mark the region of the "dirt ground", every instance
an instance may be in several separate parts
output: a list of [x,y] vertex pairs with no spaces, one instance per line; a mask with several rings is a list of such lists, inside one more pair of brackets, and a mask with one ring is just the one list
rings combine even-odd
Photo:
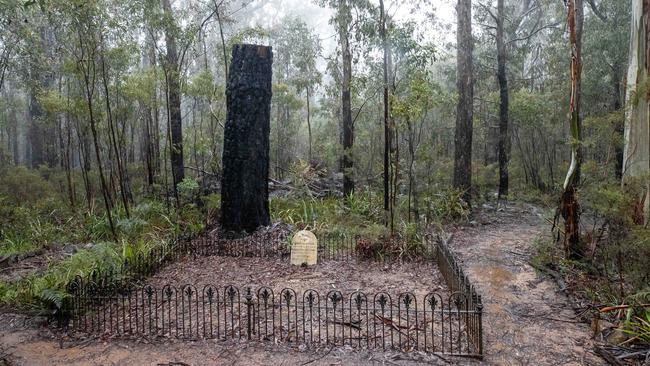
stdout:
[[293,288],[299,295],[311,288],[324,295],[331,290],[338,290],[345,296],[359,290],[364,291],[367,295],[385,292],[396,298],[399,293],[412,292],[420,299],[430,292],[447,290],[442,277],[434,264],[425,262],[383,263],[364,261],[326,261],[315,266],[304,267],[288,265],[288,259],[269,258],[231,257],[209,256],[211,257],[185,258],[167,267],[146,282],[159,289],[168,284],[178,287],[190,283],[199,288],[209,284],[219,288],[232,284],[241,290],[250,285],[255,289],[261,286],[270,287],[277,295],[285,287]]
[[489,364],[510,365],[603,365],[607,363],[594,354],[590,328],[576,319],[576,313],[565,295],[559,292],[557,286],[549,278],[541,277],[529,263],[535,240],[542,235],[548,235],[550,228],[539,208],[526,204],[517,204],[497,212],[485,209],[476,216],[474,227],[465,227],[454,230],[450,245],[455,252],[471,281],[476,285],[485,305],[484,320],[486,359]]
[[[485,331],[485,360],[480,364],[513,365],[600,365],[605,363],[594,354],[588,326],[578,322],[569,302],[550,280],[539,276],[528,263],[534,241],[548,229],[540,210],[531,205],[514,205],[502,211],[485,210],[477,215],[474,226],[453,229],[452,248],[459,256],[468,275],[483,296],[485,307],[484,327]],[[281,345],[250,343],[226,343],[218,341],[148,343],[144,341],[105,339],[74,340],[57,338],[38,320],[6,313],[0,315],[0,365],[270,365],[372,365],[461,364],[479,364],[478,361],[445,358],[417,353],[405,354],[390,352],[354,351],[346,348],[309,350]],[[332,267],[325,275],[339,282],[336,271]],[[269,274],[272,269],[260,268],[260,277]],[[418,278],[404,274],[404,281],[418,281]],[[231,278],[238,283],[248,282],[249,278]],[[286,273],[288,280],[301,273]],[[157,278],[162,281],[172,280],[169,276]],[[383,284],[383,279],[372,280]]]

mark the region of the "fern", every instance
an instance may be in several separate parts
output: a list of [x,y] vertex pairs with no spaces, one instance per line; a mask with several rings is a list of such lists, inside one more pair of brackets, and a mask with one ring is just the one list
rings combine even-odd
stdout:
[[64,299],[67,295],[62,291],[50,288],[44,288],[38,295],[38,299],[45,304],[44,308],[48,308],[53,310],[57,310],[61,309]]

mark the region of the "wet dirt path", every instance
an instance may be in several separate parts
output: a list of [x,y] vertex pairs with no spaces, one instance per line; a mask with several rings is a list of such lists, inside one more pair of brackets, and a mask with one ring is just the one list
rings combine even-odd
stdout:
[[539,208],[525,204],[517,204],[497,212],[493,209],[485,209],[476,215],[474,227],[465,227],[454,231],[450,244],[452,250],[456,253],[472,282],[477,286],[485,305],[484,327],[485,333],[486,364],[513,365],[604,365],[604,361],[594,354],[589,326],[576,320],[576,315],[568,300],[551,280],[538,274],[529,263],[530,257],[534,250],[534,243],[542,235],[547,235],[550,226],[543,220],[543,213]]

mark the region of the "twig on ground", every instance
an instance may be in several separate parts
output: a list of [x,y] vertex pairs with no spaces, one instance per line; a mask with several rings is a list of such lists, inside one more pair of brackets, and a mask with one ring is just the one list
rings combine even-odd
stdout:
[[301,366],[304,366],[319,360],[327,356],[332,351],[333,347],[331,348],[329,348],[327,352],[323,354],[316,358],[310,360],[301,364]]
[[595,347],[595,352],[609,363],[612,365],[621,366],[625,365],[620,361],[609,351],[601,347]]

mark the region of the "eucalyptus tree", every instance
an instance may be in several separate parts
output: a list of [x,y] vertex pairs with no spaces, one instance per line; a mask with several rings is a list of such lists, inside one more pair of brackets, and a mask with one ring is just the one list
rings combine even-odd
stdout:
[[304,90],[305,94],[306,110],[306,120],[308,131],[308,159],[313,160],[312,144],[313,144],[310,101],[319,85],[322,83],[322,75],[316,66],[316,61],[322,52],[322,48],[320,40],[317,33],[307,27],[305,23],[299,23],[295,30],[300,36],[297,43],[294,46],[296,50],[295,59],[296,73],[292,82],[298,90]]
[[179,58],[176,39],[178,31],[178,27],[174,19],[172,10],[170,0],[161,0],[164,14],[165,24],[166,61],[165,66],[167,108],[168,120],[168,127],[171,169],[174,193],[178,202],[178,197],[177,186],[184,178],[183,143],[181,106],[181,92],[180,67],[181,61]]
[[625,147],[623,165],[623,184],[631,183],[634,178],[643,179],[643,191],[638,201],[643,204],[644,222],[647,226],[650,214],[650,184],[648,180],[650,156],[650,141],[649,137],[650,129],[650,103],[648,97],[648,75],[650,75],[650,67],[648,67],[648,57],[650,50],[647,30],[650,26],[650,8],[644,0],[633,0],[632,5],[630,36],[630,47],[627,80],[626,103],[628,107],[625,118]]
[[[276,152],[276,176],[281,177],[289,155],[287,141],[298,134],[294,112],[306,105],[306,115],[308,135],[308,159],[312,160],[312,133],[310,100],[323,77],[316,67],[316,61],[321,52],[320,40],[317,34],[298,18],[290,17],[284,17],[269,33],[270,43],[274,48],[274,76],[275,80],[273,102],[277,117],[274,127],[276,134],[275,142]],[[299,96],[304,93],[305,97],[305,103],[300,102]]]
[[456,11],[458,19],[457,32],[457,87],[459,95],[456,117],[456,125],[454,141],[455,150],[454,159],[453,186],[462,191],[465,200],[468,204],[471,199],[471,180],[472,150],[473,123],[474,71],[472,55],[474,47],[473,43],[471,21],[471,0],[458,0]]
[[564,246],[567,257],[574,258],[582,257],[584,251],[581,247],[579,222],[580,218],[579,206],[577,198],[577,190],[580,180],[580,173],[582,161],[581,142],[582,134],[581,129],[580,101],[581,97],[580,93],[582,66],[581,50],[583,22],[583,5],[582,0],[567,0],[567,16],[571,62],[570,67],[571,90],[569,102],[571,158],[571,162],[565,178],[559,211],[564,219]]
[[354,192],[355,186],[355,159],[353,155],[355,139],[355,119],[363,108],[361,105],[354,117],[352,112],[353,88],[356,81],[353,75],[353,58],[357,64],[360,58],[354,58],[361,54],[367,59],[369,50],[367,42],[377,31],[377,16],[375,7],[367,0],[352,1],[348,0],[319,0],[320,6],[328,6],[335,11],[329,22],[335,27],[338,43],[337,64],[329,68],[340,86],[340,109],[341,131],[340,142],[343,149],[340,161],[340,169],[343,173],[343,186],[344,195],[348,196]]
[[[606,164],[613,170],[615,179],[622,179],[623,155],[624,114],[623,110],[625,89],[626,65],[628,61],[628,49],[620,46],[629,43],[630,31],[631,1],[607,1],[587,0],[589,6],[585,6],[589,16],[585,22],[583,58],[590,61],[585,66],[583,81],[583,97],[591,102],[583,104],[583,109],[585,116],[597,116],[608,114],[609,125],[603,127],[612,132],[609,136],[606,149],[591,149],[591,158],[600,162],[607,163],[614,159],[614,164]],[[585,128],[585,142],[589,139],[589,129]],[[612,149],[614,158],[610,158]]]
[[352,60],[352,55],[350,49],[350,28],[352,21],[351,5],[348,0],[338,0],[337,12],[338,34],[341,52],[342,72],[341,97],[342,119],[342,124],[343,136],[342,140],[343,154],[342,160],[343,180],[343,192],[346,197],[354,193],[355,186],[354,177],[354,162],[352,154],[352,150],[354,142],[354,127],[352,119],[351,100]]
[[70,24],[72,28],[75,44],[71,50],[75,63],[80,86],[84,93],[88,119],[92,135],[97,167],[101,185],[102,196],[104,201],[106,212],[113,238],[117,241],[117,234],[112,215],[113,204],[106,176],[103,162],[98,124],[99,124],[98,107],[96,101],[97,95],[99,64],[101,50],[101,41],[97,31],[101,32],[101,9],[97,3],[74,9],[63,5],[62,12],[72,12],[73,16]]
[[497,0],[497,14],[496,18],[497,28],[497,62],[498,66],[497,75],[500,95],[499,112],[499,139],[498,146],[499,168],[499,180],[498,199],[507,198],[508,194],[509,182],[508,166],[510,151],[510,141],[508,131],[508,114],[509,102],[508,87],[506,71],[506,49],[504,37],[504,29],[505,15],[504,0]]
[[[156,49],[157,58],[161,60],[161,64],[165,80],[165,94],[167,113],[167,125],[166,132],[168,141],[167,146],[169,152],[173,186],[173,193],[179,205],[177,186],[185,178],[185,170],[183,140],[182,91],[182,86],[185,82],[185,67],[188,61],[188,51],[196,42],[203,29],[215,16],[217,9],[213,8],[208,4],[192,1],[180,4],[175,8],[169,0],[160,0],[160,6],[156,6],[155,0],[144,0],[143,22],[147,27],[148,32]],[[157,46],[160,32],[164,33],[164,49]],[[183,22],[179,22],[177,18],[182,18]]]

